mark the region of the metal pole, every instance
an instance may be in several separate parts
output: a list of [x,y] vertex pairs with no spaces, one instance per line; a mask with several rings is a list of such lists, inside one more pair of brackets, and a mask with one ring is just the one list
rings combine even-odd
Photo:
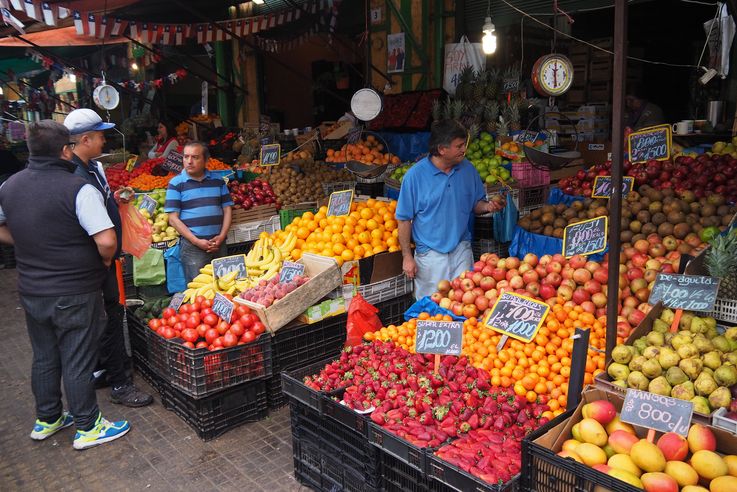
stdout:
[[444,57],[444,29],[445,25],[444,6],[443,0],[435,0],[434,4],[433,19],[435,29],[434,38],[435,57],[434,64],[434,81],[433,88],[441,88],[443,84],[443,71],[444,67],[443,63]]
[[624,107],[627,53],[627,0],[615,0],[614,41],[613,92],[612,147],[612,188],[613,192],[610,201],[609,239],[608,288],[606,351],[606,358],[609,359],[616,344],[617,330],[619,279],[619,258],[621,246],[620,233],[621,227],[622,185],[624,142]]

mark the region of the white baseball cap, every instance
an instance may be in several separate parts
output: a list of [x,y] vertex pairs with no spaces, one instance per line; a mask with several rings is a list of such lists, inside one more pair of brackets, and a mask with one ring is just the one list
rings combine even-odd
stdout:
[[64,121],[64,126],[69,130],[71,135],[77,135],[92,131],[101,131],[110,129],[115,127],[115,124],[103,122],[102,118],[94,111],[90,109],[85,108],[74,110],[67,115]]

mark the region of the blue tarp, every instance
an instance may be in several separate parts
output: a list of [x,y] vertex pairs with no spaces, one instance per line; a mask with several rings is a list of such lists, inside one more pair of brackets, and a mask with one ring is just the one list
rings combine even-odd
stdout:
[[550,188],[548,199],[547,198],[547,203],[551,205],[556,205],[562,203],[570,206],[573,202],[578,201],[582,201],[586,197],[580,196],[575,196],[564,194],[559,187],[555,186]]
[[429,140],[430,132],[405,133],[381,132],[377,133],[385,140],[390,152],[398,156],[403,162],[414,161],[417,156],[428,152]]
[[441,307],[431,300],[430,296],[426,296],[421,299],[416,301],[404,314],[404,319],[408,321],[413,318],[417,318],[421,312],[426,312],[431,315],[440,314],[449,315],[456,321],[466,321],[465,317],[454,315],[451,311]]
[[[518,226],[517,225],[509,250],[509,256],[515,256],[522,259],[527,253],[534,253],[539,257],[547,254],[551,255],[561,253],[563,245],[562,239],[537,234],[529,232]],[[606,251],[588,256],[589,260],[594,261],[601,261],[606,253]]]

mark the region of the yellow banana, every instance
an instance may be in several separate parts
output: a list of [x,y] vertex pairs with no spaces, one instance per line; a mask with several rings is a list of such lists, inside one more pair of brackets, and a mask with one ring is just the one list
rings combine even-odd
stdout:
[[235,270],[221,277],[221,281],[222,280],[227,283],[231,282],[235,280],[239,272],[238,270]]
[[213,264],[209,263],[200,269],[200,273],[208,275],[212,275],[213,271],[212,265]]
[[209,285],[209,282],[207,283],[195,281],[191,281],[193,282],[189,282],[187,285],[188,288],[197,289],[206,285]]
[[233,295],[235,293],[236,287],[235,285],[234,285],[227,289],[226,293],[230,295]]
[[183,303],[187,302],[190,298],[192,293],[192,289],[190,288],[189,288],[184,291],[183,301],[182,301]]
[[204,296],[205,298],[210,300],[214,299],[215,295],[215,293],[212,289],[208,291],[207,292]]
[[206,274],[202,274],[202,273],[198,275],[191,281],[193,282],[200,283],[204,284],[212,282],[213,277],[211,276],[213,275]]
[[279,271],[281,266],[280,264],[274,264],[264,274],[261,278],[261,279],[266,280],[268,280],[275,276]]
[[271,248],[267,248],[267,249],[263,256],[261,260],[256,262],[252,265],[250,266],[255,267],[260,267],[267,264],[271,263],[274,257],[274,252]]

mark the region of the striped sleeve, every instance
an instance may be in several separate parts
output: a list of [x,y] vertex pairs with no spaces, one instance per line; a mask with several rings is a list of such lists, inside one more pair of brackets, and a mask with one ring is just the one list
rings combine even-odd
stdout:
[[228,188],[224,181],[223,184],[221,188],[221,197],[222,207],[233,206],[234,204]]
[[168,185],[166,193],[165,203],[164,210],[167,213],[175,212],[180,213],[182,208],[181,193],[178,187],[178,183],[173,182],[173,179]]

